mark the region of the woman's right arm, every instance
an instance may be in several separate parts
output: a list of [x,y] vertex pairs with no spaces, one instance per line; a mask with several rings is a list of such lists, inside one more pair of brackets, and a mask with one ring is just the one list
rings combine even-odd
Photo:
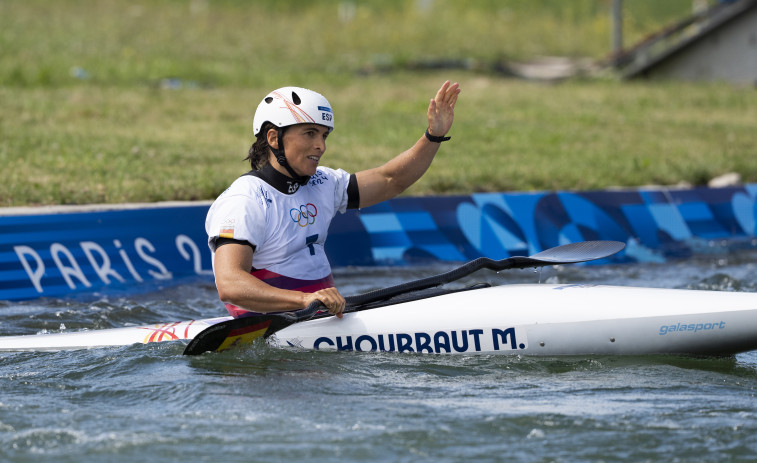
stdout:
[[246,309],[261,313],[299,310],[306,307],[315,300],[320,300],[328,308],[329,312],[340,317],[345,305],[345,300],[335,288],[329,288],[313,293],[307,293],[276,288],[264,282],[250,274],[253,256],[253,249],[246,244],[228,243],[217,248],[214,257],[214,267],[216,284],[220,300],[237,306]]

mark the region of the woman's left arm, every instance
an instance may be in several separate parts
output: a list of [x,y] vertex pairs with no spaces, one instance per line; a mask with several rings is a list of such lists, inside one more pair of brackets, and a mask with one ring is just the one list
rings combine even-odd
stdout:
[[[429,167],[439,149],[440,143],[430,141],[424,134],[413,146],[382,166],[356,173],[360,196],[360,207],[367,207],[392,198],[398,195],[422,177]],[[454,117],[454,109],[460,90],[458,83],[451,84],[448,80],[441,87],[434,98],[430,101],[427,114],[428,118],[428,133],[433,137],[443,137],[450,130]]]

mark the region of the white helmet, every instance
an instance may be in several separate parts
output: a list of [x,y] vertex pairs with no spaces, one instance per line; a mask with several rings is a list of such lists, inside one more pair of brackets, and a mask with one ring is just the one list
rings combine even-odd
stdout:
[[266,96],[258,106],[254,116],[253,124],[254,136],[258,135],[263,125],[267,121],[280,128],[297,124],[312,123],[328,127],[331,132],[334,127],[332,108],[327,99],[317,92],[299,87],[284,87],[273,91]]

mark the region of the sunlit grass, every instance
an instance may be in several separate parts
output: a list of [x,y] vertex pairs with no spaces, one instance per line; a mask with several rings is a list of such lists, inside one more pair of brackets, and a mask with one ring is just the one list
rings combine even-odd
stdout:
[[[477,191],[584,189],[652,184],[704,183],[710,178],[733,170],[741,173],[745,181],[757,181],[756,141],[757,91],[723,84],[685,84],[669,82],[620,83],[611,78],[574,80],[551,85],[508,79],[481,68],[404,72],[403,64],[431,59],[467,59],[486,64],[500,59],[550,55],[601,58],[609,51],[609,1],[385,1],[343,2],[162,0],[156,2],[3,0],[0,4],[0,165],[0,206],[198,199],[212,199],[249,167],[242,161],[252,140],[251,121],[256,104],[271,89],[288,84],[315,88],[328,97],[335,109],[336,130],[329,138],[325,164],[355,171],[375,166],[410,146],[424,132],[427,101],[445,79],[459,80],[463,89],[450,142],[444,144],[430,171],[408,194],[465,194]],[[640,37],[688,11],[690,0],[660,2],[626,1],[627,36]]]

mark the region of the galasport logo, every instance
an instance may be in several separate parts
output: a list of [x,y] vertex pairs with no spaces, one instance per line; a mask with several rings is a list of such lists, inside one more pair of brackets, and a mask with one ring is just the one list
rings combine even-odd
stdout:
[[315,205],[311,203],[307,203],[307,204],[299,206],[299,208],[294,208],[290,209],[290,215],[291,219],[301,227],[306,227],[306,226],[314,224],[317,213],[317,209]]

